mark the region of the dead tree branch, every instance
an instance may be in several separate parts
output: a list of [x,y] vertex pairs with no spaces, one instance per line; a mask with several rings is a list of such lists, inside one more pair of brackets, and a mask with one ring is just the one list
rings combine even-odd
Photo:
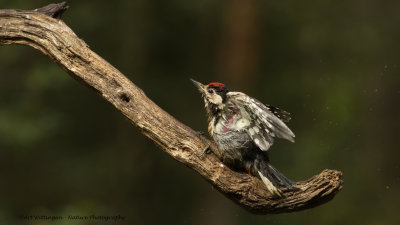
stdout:
[[61,20],[57,18],[69,7],[64,3],[52,4],[36,10],[0,10],[0,45],[19,44],[28,45],[41,51],[59,65],[73,77],[97,91],[102,97],[122,113],[145,135],[152,140],[164,151],[172,157],[197,172],[223,194],[248,210],[252,212],[261,214],[289,212],[297,211],[317,206],[331,200],[339,191],[342,187],[341,172],[333,170],[326,170],[306,181],[302,181],[295,184],[300,190],[293,192],[285,192],[283,198],[273,198],[260,180],[241,173],[234,172],[222,164],[215,154],[201,155],[204,145],[198,133],[180,122],[163,110],[147,97],[143,91],[136,86],[119,71],[91,50],[85,42],[77,37],[74,32]]

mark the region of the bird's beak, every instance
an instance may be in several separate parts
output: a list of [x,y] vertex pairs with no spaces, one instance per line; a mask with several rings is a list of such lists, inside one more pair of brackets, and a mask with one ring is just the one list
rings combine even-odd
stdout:
[[205,93],[204,87],[205,89],[205,85],[203,85],[203,84],[192,79],[190,79],[193,83],[203,95],[204,91]]

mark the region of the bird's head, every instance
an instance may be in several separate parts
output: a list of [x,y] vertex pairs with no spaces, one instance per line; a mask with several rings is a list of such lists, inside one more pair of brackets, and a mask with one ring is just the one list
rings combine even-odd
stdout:
[[213,111],[217,110],[222,109],[226,101],[227,95],[229,91],[224,84],[216,82],[209,83],[208,85],[203,85],[203,84],[192,79],[191,80],[198,89],[199,91],[202,95],[203,96],[206,107]]

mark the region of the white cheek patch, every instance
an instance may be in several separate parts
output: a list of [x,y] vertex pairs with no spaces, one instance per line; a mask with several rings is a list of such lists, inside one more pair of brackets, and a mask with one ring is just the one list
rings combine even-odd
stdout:
[[210,102],[214,104],[218,105],[222,104],[222,97],[216,94],[215,94],[211,96],[209,96],[209,98]]

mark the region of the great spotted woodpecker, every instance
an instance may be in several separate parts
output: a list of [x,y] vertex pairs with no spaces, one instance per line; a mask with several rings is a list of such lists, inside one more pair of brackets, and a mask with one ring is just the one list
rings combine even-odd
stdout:
[[289,113],[278,108],[264,104],[253,98],[241,92],[232,92],[228,90],[224,84],[216,82],[204,85],[199,82],[192,80],[202,95],[209,120],[208,129],[211,136],[214,140],[222,156],[222,162],[234,170],[246,171],[251,175],[255,176],[261,179],[269,191],[275,195],[281,196],[281,188],[285,188],[289,190],[296,190],[291,181],[270,164],[268,154],[268,150],[273,143],[273,137],[282,138],[294,142],[294,135],[284,122],[288,122],[291,118]]

